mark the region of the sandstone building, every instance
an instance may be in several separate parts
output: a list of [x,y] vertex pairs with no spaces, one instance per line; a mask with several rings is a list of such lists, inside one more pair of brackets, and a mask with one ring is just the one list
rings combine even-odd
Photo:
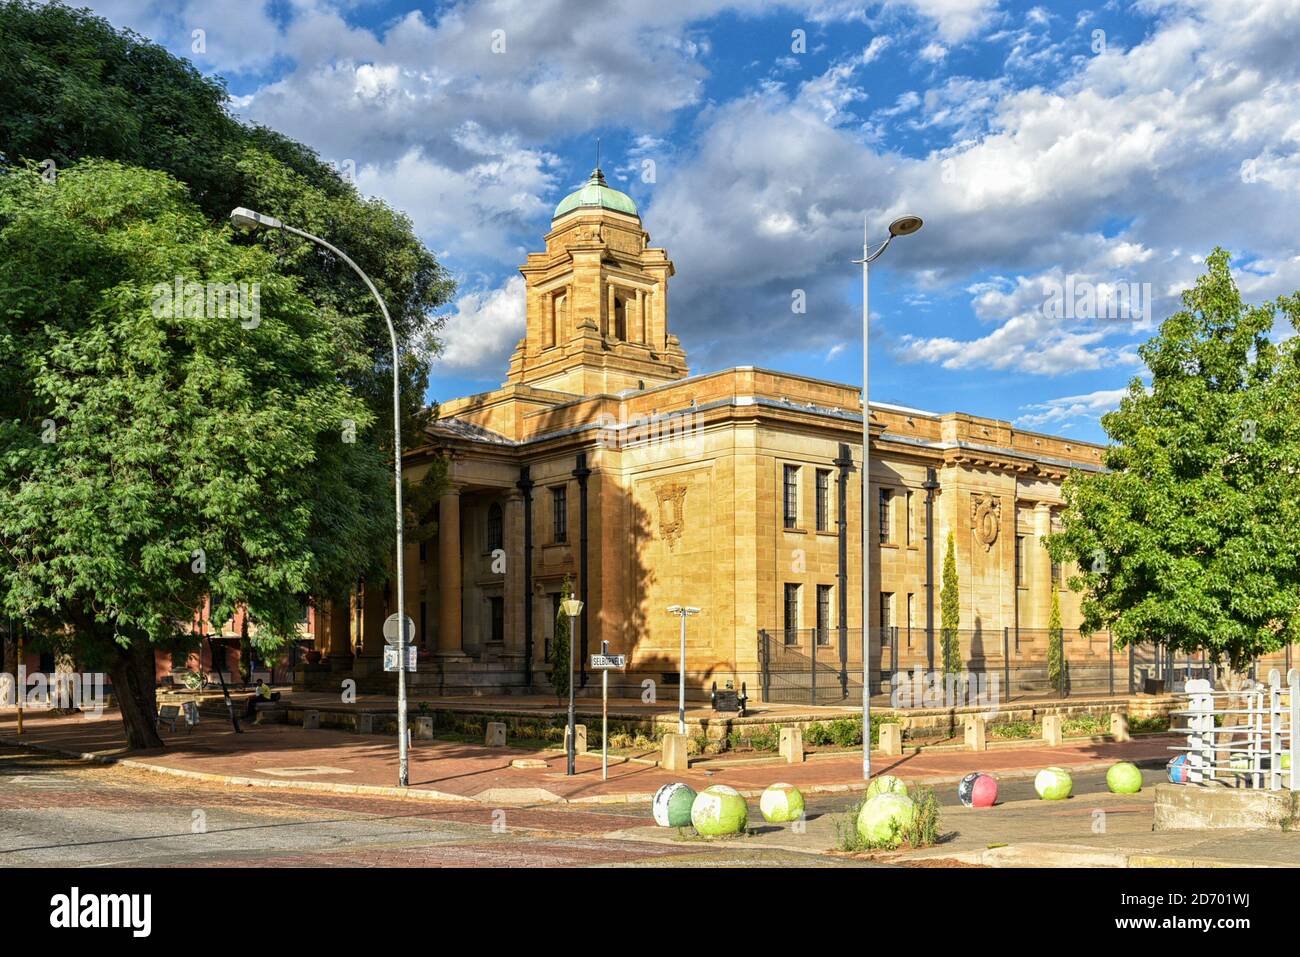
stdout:
[[[445,402],[425,448],[407,458],[408,475],[418,478],[436,456],[447,458],[449,485],[438,503],[436,540],[407,550],[406,603],[422,652],[415,687],[442,691],[546,689],[547,649],[566,576],[586,605],[577,636],[580,662],[602,645],[629,656],[628,686],[669,677],[678,667],[679,621],[664,610],[675,603],[703,609],[688,625],[687,672],[692,696],[728,681],[759,691],[765,656],[816,655],[831,668],[861,669],[861,389],[748,366],[690,376],[684,346],[670,330],[669,288],[675,269],[665,250],[652,246],[634,203],[594,171],[588,184],[559,203],[542,248],[520,266],[527,288],[527,324],[500,389]],[[1060,577],[1039,541],[1051,529],[1067,472],[1099,467],[1101,448],[962,413],[935,414],[884,404],[871,404],[870,519],[873,671],[927,661],[927,601],[932,601],[937,632],[940,572],[946,540],[953,534],[959,571],[964,657],[996,657],[1009,633],[1019,637],[1017,654],[1043,653],[1052,581]],[[348,671],[385,687],[394,677],[381,672],[382,622],[397,604],[383,588],[370,588],[326,608],[315,639],[333,673]],[[1077,626],[1077,597],[1066,590],[1061,598],[1065,628]],[[932,571],[927,570],[927,501],[932,524]]]

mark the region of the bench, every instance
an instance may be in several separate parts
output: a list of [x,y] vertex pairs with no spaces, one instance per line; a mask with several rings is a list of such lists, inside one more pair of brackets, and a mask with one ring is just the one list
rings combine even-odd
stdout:
[[164,705],[159,708],[157,719],[157,726],[160,730],[165,724],[171,732],[175,732],[177,723],[181,718],[181,710],[179,706],[173,705]]

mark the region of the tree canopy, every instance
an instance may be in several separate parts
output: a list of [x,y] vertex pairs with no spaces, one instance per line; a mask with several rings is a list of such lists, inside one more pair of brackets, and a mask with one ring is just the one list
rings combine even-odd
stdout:
[[1300,293],[1252,306],[1244,304],[1230,270],[1228,253],[1217,248],[1206,262],[1206,272],[1182,297],[1183,308],[1162,322],[1158,334],[1138,350],[1152,376],[1149,388],[1135,377],[1118,409],[1101,418],[1111,443],[1104,456],[1104,472],[1071,474],[1064,486],[1063,530],[1046,540],[1052,558],[1079,566],[1067,584],[1081,593],[1085,631],[1110,628],[1118,644],[1160,644],[1188,653],[1201,651],[1236,668],[1300,638],[1300,373],[1295,332],[1300,330]]
[[89,159],[69,166],[51,183],[31,168],[0,175],[0,587],[0,607],[76,641],[78,652],[109,659],[134,644],[167,645],[210,597],[217,622],[244,606],[259,625],[258,644],[269,651],[294,633],[304,596],[340,593],[366,555],[377,561],[391,535],[392,515],[389,472],[382,450],[363,439],[374,426],[375,415],[338,374],[370,366],[356,317],[319,308],[267,250],[234,242],[230,226],[215,228],[188,200],[184,186],[166,174]]

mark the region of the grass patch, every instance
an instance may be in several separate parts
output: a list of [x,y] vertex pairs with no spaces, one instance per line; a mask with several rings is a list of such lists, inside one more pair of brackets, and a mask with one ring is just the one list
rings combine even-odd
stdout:
[[857,819],[866,800],[865,795],[856,802],[851,811],[839,817],[835,822],[836,844],[835,849],[847,853],[860,853],[873,850],[918,849],[932,846],[937,843],[940,835],[940,806],[932,787],[917,784],[909,787],[908,795],[913,801],[915,813],[910,824],[900,827],[896,825],[887,839],[873,842],[865,839],[857,829]]
[[1011,721],[988,726],[987,731],[989,736],[1001,739],[1029,739],[1041,737],[1041,725],[1028,721]]

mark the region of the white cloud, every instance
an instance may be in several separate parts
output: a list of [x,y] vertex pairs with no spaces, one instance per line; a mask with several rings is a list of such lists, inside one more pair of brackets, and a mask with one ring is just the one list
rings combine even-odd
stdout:
[[449,314],[441,333],[444,348],[435,361],[435,368],[485,376],[500,375],[503,369],[502,356],[507,356],[525,332],[525,304],[526,290],[523,278],[516,275],[508,279],[503,287],[493,290],[481,290],[460,295],[455,302],[455,312]]
[[1074,420],[1096,420],[1103,414],[1118,407],[1122,398],[1130,391],[1126,388],[1100,390],[1085,394],[1058,398],[1025,406],[1026,412],[1014,420],[1014,424],[1023,428],[1035,429],[1045,426],[1059,427]]

